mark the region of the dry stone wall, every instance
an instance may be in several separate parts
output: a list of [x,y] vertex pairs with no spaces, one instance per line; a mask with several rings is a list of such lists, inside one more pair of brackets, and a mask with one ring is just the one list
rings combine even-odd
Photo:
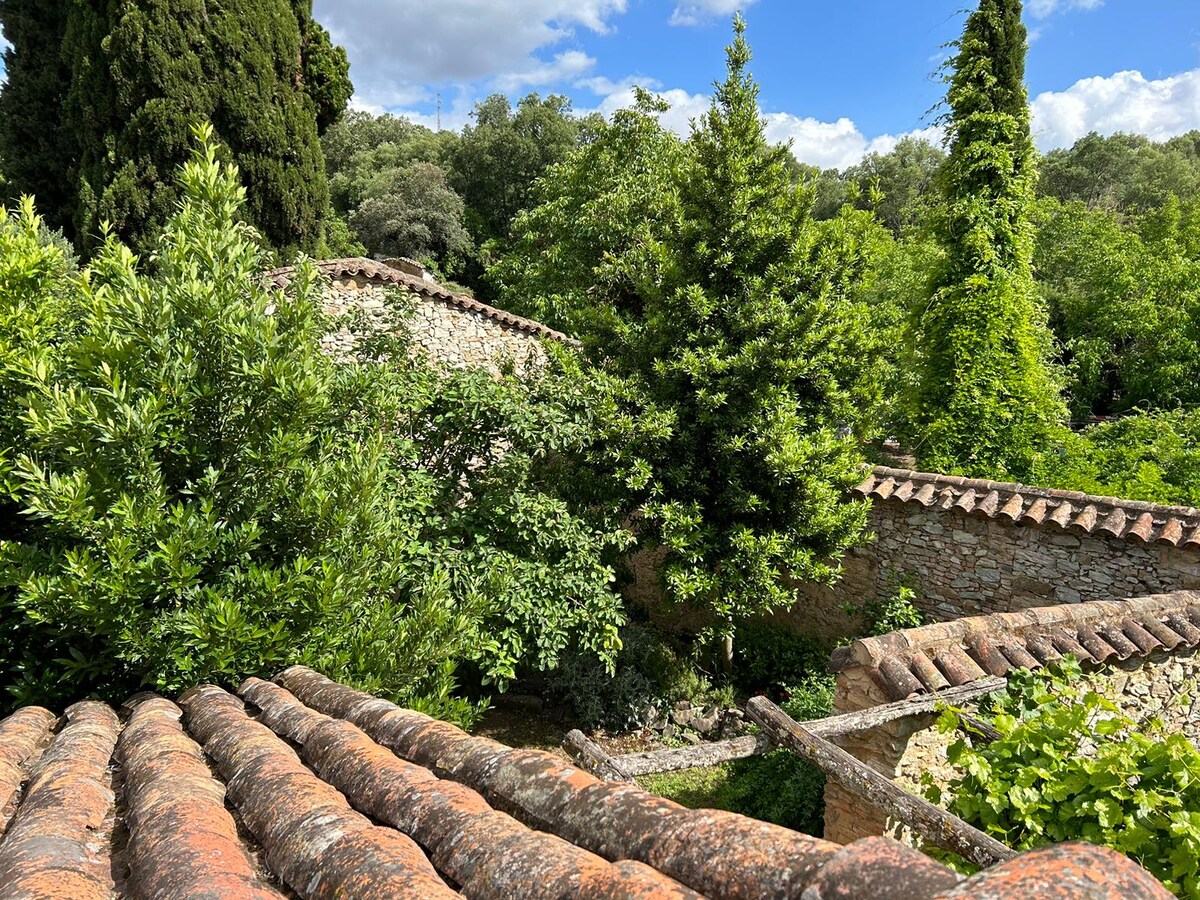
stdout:
[[802,600],[793,616],[809,619],[826,631],[834,631],[846,621],[840,607],[893,596],[900,583],[916,588],[919,608],[931,619],[945,621],[980,614],[1012,611],[1048,605],[1170,592],[1200,587],[1200,552],[1178,547],[1146,544],[1096,533],[1071,533],[1053,525],[1046,527],[910,503],[875,500],[868,523],[875,540],[851,552],[845,560],[843,579],[831,589],[817,585],[801,585]]
[[[334,278],[325,287],[322,294],[323,311],[341,322],[340,327],[322,340],[323,347],[336,357],[345,358],[353,353],[356,342],[354,331],[360,316],[366,319],[367,326],[382,331],[403,324],[411,333],[414,351],[422,352],[441,365],[452,368],[481,366],[497,374],[510,366],[518,374],[523,374],[545,362],[545,353],[538,336],[502,323],[478,311],[461,309],[441,300],[413,293],[396,286],[357,275]],[[402,323],[397,323],[391,310],[397,306],[392,298],[398,299],[400,308],[411,307]]]

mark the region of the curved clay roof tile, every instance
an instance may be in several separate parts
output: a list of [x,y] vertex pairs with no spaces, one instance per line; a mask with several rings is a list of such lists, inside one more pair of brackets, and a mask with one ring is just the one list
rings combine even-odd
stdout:
[[970,644],[968,650],[984,672],[993,676],[1004,676],[1011,670],[1012,666],[993,641],[985,636],[974,640]]
[[999,511],[999,515],[1003,516],[1014,522],[1018,521],[1021,517],[1024,510],[1024,499],[1021,494],[1015,493],[1010,498]]
[[1074,508],[1069,501],[1063,500],[1057,506],[1050,514],[1045,521],[1053,522],[1063,528],[1067,528],[1070,524],[1075,512]]
[[1176,546],[1183,540],[1184,534],[1184,528],[1182,522],[1176,518],[1168,518],[1164,524],[1157,538],[1157,542]]
[[1166,624],[1174,631],[1180,635],[1189,647],[1195,647],[1200,646],[1200,629],[1191,623],[1185,616],[1178,613],[1172,613],[1166,617]]
[[1107,643],[1091,626],[1085,624],[1079,626],[1077,633],[1078,642],[1086,649],[1091,661],[1102,663],[1115,656],[1119,656],[1118,651]]
[[1121,537],[1125,530],[1127,519],[1125,511],[1119,508],[1115,508],[1097,525],[1095,530],[1106,533],[1117,538]]
[[1141,654],[1146,655],[1163,648],[1163,644],[1141,624],[1133,619],[1127,618],[1121,621],[1121,629],[1125,636],[1136,645]]
[[1096,630],[1106,643],[1113,647],[1121,661],[1126,660],[1140,653],[1139,648],[1117,627],[1110,623],[1103,623]]
[[1186,643],[1185,639],[1175,631],[1167,624],[1153,617],[1142,620],[1141,625],[1161,643],[1164,649],[1171,651]]
[[1042,664],[1022,644],[1015,640],[1000,644],[999,649],[1014,667],[1029,669],[1039,668]]
[[966,489],[953,505],[956,508],[968,513],[974,512],[976,506],[976,501],[977,495],[975,489]]
[[896,481],[890,477],[881,481],[871,490],[870,495],[880,499],[887,499],[892,493],[896,486]]
[[1056,648],[1052,639],[1046,635],[1027,635],[1025,639],[1026,647],[1042,666],[1048,665],[1062,659],[1062,653]]
[[910,664],[910,669],[928,691],[937,691],[949,687],[949,683],[929,657],[923,651],[918,651],[913,654]]
[[1045,520],[1050,511],[1050,506],[1045,497],[1037,497],[1030,505],[1028,509],[1021,517],[1021,521],[1031,521],[1037,524],[1042,524]]
[[1099,513],[1095,505],[1089,504],[1081,509],[1069,522],[1069,528],[1076,529],[1086,532],[1090,532],[1094,529],[1099,518]]
[[1143,512],[1133,523],[1126,532],[1127,536],[1134,536],[1144,543],[1149,543],[1153,535],[1155,523],[1153,515],[1148,512]]

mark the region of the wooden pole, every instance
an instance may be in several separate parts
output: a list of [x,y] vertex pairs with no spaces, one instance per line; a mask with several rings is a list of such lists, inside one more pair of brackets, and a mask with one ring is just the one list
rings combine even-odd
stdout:
[[813,734],[826,738],[864,731],[911,716],[932,713],[941,705],[955,705],[965,703],[984,695],[1005,689],[1007,681],[1003,678],[990,678],[957,687],[949,688],[930,695],[924,695],[855,712],[835,715],[822,719],[805,722],[803,727]]
[[573,759],[577,761],[581,767],[600,778],[610,781],[632,781],[634,777],[622,767],[618,761],[578,729],[574,729],[566,735],[563,745]]
[[682,748],[641,752],[619,756],[614,759],[623,770],[633,777],[691,768],[709,766],[766,752],[772,746],[770,740],[761,735],[750,735],[737,738]]
[[831,779],[852,793],[902,822],[931,844],[958,854],[969,861],[986,868],[1017,856],[1012,849],[935,805],[900,788],[888,778],[856,759],[844,750],[798,724],[765,697],[753,697],[747,705],[747,714],[777,744],[788,749],[817,766]]

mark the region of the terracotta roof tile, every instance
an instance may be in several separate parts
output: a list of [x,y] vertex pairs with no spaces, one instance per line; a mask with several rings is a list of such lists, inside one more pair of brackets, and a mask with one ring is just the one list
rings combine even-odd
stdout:
[[935,502],[943,509],[957,509],[967,514],[1025,524],[1054,524],[1061,528],[1147,543],[1153,542],[1190,549],[1200,549],[1200,510],[1189,507],[1170,506],[1035,487],[882,467],[875,468],[855,490],[859,495],[888,503],[917,503],[928,506]]
[[[872,838],[844,847],[727,812],[688,809],[629,784],[601,781],[548,752],[512,749],[330,681],[307,669],[291,668],[272,682],[249,678],[234,695],[212,685],[192,689],[175,704],[150,694],[130,698],[121,716],[103,704],[88,702],[71,707],[61,722],[47,710],[25,709],[0,722],[0,789],[15,782],[14,814],[0,841],[0,900],[153,898],[157,900],[267,900],[284,896],[361,900],[466,896],[478,898],[758,898],[929,900],[939,897],[1041,897],[1062,870],[1076,897],[1161,899],[1170,896],[1144,871],[1117,854],[1076,845],[1036,852],[963,881],[943,865],[887,838]],[[954,656],[912,649],[912,681],[921,691],[939,682]],[[893,635],[880,644],[898,653],[910,643]],[[958,666],[977,665],[959,648]],[[1006,658],[1015,651],[1002,641],[998,649]],[[948,642],[954,630],[932,631]],[[1158,641],[1148,628],[1138,639]]]
[[[568,336],[535,321],[518,316],[480,302],[470,297],[452,292],[435,283],[419,278],[381,262],[359,257],[324,260],[316,264],[321,274],[330,279],[358,277],[394,285],[421,296],[436,300],[466,311],[476,313],[520,331],[566,343],[575,343]],[[295,273],[295,267],[285,267],[266,273],[270,283],[281,290],[287,287]]]
[[[1200,646],[1200,593],[1187,591],[1126,600],[1057,605],[1007,613],[978,616],[928,625],[857,641],[836,657],[836,671],[864,668],[891,699],[897,700],[1008,673],[1013,668],[1038,668],[1071,654],[1087,667],[1139,658],[1161,650],[1193,649]],[[944,679],[945,684],[930,671],[930,659]]]

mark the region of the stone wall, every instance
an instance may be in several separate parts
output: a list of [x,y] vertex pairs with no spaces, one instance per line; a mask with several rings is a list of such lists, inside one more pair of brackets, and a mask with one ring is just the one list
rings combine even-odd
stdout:
[[842,580],[832,588],[810,585],[800,587],[804,599],[794,615],[807,616],[826,630],[838,627],[840,606],[890,598],[901,583],[915,588],[919,607],[932,619],[946,621],[972,615],[1019,610],[1058,603],[1071,603],[1200,588],[1200,552],[1173,546],[1146,544],[1096,533],[1072,533],[1056,526],[1021,524],[952,509],[886,500],[875,500],[868,524],[876,539],[848,554]]
[[[447,302],[406,291],[398,287],[356,275],[332,279],[323,292],[323,309],[327,315],[346,320],[344,325],[323,339],[322,344],[327,351],[343,359],[351,353],[356,342],[352,329],[355,318],[361,313],[374,328],[385,330],[394,325],[389,307],[411,307],[403,322],[413,338],[414,346],[440,364],[454,368],[482,366],[497,374],[511,365],[519,375],[541,364],[546,358],[538,336],[505,324],[483,313],[459,308]],[[390,305],[389,296],[396,298]]]
[[[1200,746],[1200,657],[1195,650],[1167,654],[1163,652],[1103,668],[1085,676],[1098,692],[1114,701],[1132,719],[1161,718],[1169,731],[1182,733]],[[947,750],[956,735],[941,735],[933,725],[937,717],[930,715],[911,718],[842,739],[839,743],[850,753],[913,793],[922,795],[927,777],[940,786],[947,786],[957,773],[947,759]],[[906,828],[832,782],[826,788],[825,838],[843,844],[866,836],[887,834],[910,843],[917,843]],[[837,707],[839,711],[867,708],[886,702],[876,686],[863,676],[862,670],[850,670],[838,675]],[[964,704],[969,711],[976,711],[976,704]]]

